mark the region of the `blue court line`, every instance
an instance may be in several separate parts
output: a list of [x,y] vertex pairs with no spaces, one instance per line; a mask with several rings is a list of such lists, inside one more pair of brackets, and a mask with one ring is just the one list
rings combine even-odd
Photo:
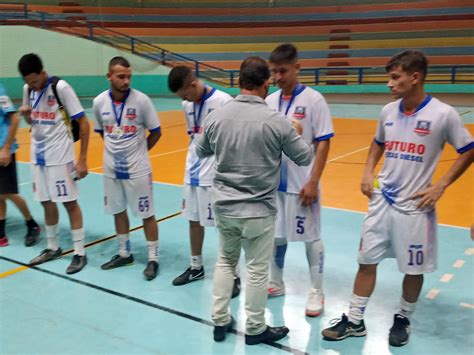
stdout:
[[[2,256],[0,256],[0,259],[22,266],[30,267],[28,268],[54,276],[91,288],[134,302],[166,312],[190,320],[212,327],[215,325],[207,320],[176,310],[132,296],[90,283],[83,281],[64,275],[36,266],[32,266],[16,260]],[[310,354],[275,342],[271,343],[266,343],[266,345],[294,354]],[[230,332],[236,335],[243,336],[246,334],[237,330],[233,328]]]

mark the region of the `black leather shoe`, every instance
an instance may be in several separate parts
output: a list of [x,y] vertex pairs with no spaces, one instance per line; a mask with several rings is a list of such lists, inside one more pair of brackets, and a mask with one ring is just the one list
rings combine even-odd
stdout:
[[231,332],[235,324],[235,320],[232,316],[230,321],[227,325],[221,326],[215,326],[214,329],[214,341],[219,342],[220,342],[224,341],[226,336],[226,332]]
[[288,334],[289,330],[286,326],[278,327],[273,327],[267,326],[267,329],[263,333],[256,335],[245,335],[245,343],[248,345],[256,345],[262,343],[272,343],[279,340],[283,338]]

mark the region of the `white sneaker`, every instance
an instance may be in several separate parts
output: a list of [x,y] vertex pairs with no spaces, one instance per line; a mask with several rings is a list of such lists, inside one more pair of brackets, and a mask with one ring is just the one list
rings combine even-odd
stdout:
[[306,312],[306,316],[311,317],[316,317],[320,315],[323,311],[324,307],[324,293],[320,290],[312,288],[308,296],[308,299],[305,312]]
[[268,289],[268,297],[276,297],[280,296],[285,295],[285,287],[284,283],[280,284],[275,284],[277,283],[270,282],[270,286]]

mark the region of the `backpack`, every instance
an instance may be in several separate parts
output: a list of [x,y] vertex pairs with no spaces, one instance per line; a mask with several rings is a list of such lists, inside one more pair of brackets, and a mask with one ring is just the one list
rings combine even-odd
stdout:
[[[60,79],[59,77],[55,76],[54,75],[51,79],[51,84],[53,93],[57,101],[59,108],[60,111],[63,115],[66,125],[70,128],[74,143],[75,142],[77,142],[80,138],[80,128],[79,124],[76,120],[72,120],[63,105],[61,101],[57,92],[57,85]],[[29,89],[29,96],[31,93],[31,89]]]

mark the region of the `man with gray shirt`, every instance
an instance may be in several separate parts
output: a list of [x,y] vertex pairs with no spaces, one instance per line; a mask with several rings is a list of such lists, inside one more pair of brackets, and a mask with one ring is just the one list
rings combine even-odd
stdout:
[[276,204],[275,200],[282,154],[283,152],[298,165],[310,165],[313,156],[312,149],[298,134],[297,129],[301,134],[301,126],[295,121],[295,129],[288,123],[283,115],[268,108],[264,100],[268,92],[270,75],[269,67],[261,57],[249,57],[241,64],[239,83],[241,94],[207,117],[204,132],[200,137],[196,145],[196,152],[201,158],[215,154],[216,162],[216,172],[212,193],[215,211],[215,218],[220,240],[220,252],[214,276],[213,301],[214,341],[224,341],[226,332],[232,331],[234,320],[228,311],[233,286],[234,270],[239,258],[242,246],[245,252],[247,271],[246,300],[245,305],[247,315],[245,340],[247,345],[273,342],[285,337],[289,330],[285,327],[270,327],[265,324],[265,308],[267,301],[267,295],[269,264],[272,253],[275,226]]

